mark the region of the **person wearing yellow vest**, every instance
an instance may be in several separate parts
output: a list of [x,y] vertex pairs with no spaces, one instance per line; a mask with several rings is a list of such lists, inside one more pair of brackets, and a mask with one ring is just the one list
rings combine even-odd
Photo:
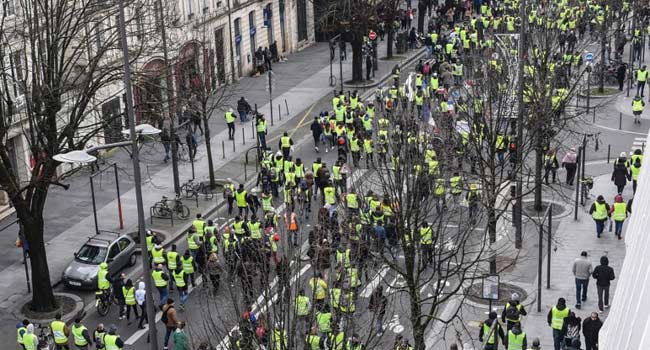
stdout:
[[193,226],[191,226],[188,231],[187,238],[187,242],[190,253],[191,252],[192,256],[196,256],[200,247],[204,244],[203,243],[200,239],[198,235],[197,235]]
[[318,272],[315,277],[310,278],[308,282],[311,289],[313,297],[315,304],[319,307],[323,305],[327,294],[328,286],[323,277],[321,272]]
[[155,265],[165,263],[165,252],[163,247],[158,244],[155,244],[151,251],[151,256],[150,265]]
[[194,258],[191,254],[189,250],[186,250],[184,254],[181,258],[181,266],[180,266],[183,270],[184,274],[187,278],[193,287],[195,286],[195,266],[196,266]]
[[324,185],[323,190],[323,204],[335,207],[337,203],[337,199],[336,190],[334,186],[333,186],[331,182],[328,182]]
[[344,350],[345,346],[345,333],[342,331],[340,331],[338,325],[335,323],[332,327],[332,331],[329,335],[327,339],[327,348],[331,350]]
[[[482,344],[486,338],[487,339],[486,344],[484,350],[492,350],[496,349],[497,339],[497,335],[503,344],[504,342],[504,334],[503,329],[498,321],[498,317],[496,311],[491,311],[488,318],[479,325],[479,340]],[[492,331],[493,324],[497,330]]]
[[450,192],[454,198],[455,199],[453,200],[457,202],[458,198],[462,192],[462,179],[458,172],[454,172],[452,177],[449,180],[450,188]]
[[627,217],[628,211],[627,205],[624,201],[622,195],[618,194],[615,198],[615,202],[613,204],[610,208],[610,213],[614,222],[615,226],[615,234],[620,241],[623,227],[623,224]]
[[195,229],[196,234],[198,235],[201,240],[203,240],[204,234],[204,230],[206,223],[204,219],[203,220],[202,215],[201,213],[197,213],[195,218],[197,219],[193,220],[192,225]]
[[24,320],[16,325],[16,329],[17,341],[18,345],[24,350],[25,350],[24,342],[24,338],[27,333],[27,326],[31,324],[30,323],[27,319],[24,319]]
[[527,342],[526,333],[522,331],[519,324],[517,324],[512,327],[512,329],[508,331],[507,342],[507,350],[527,350]]
[[288,349],[288,337],[286,332],[283,328],[283,325],[280,323],[276,323],[272,335],[272,339],[273,349],[280,350]]
[[644,97],[644,87],[648,77],[648,72],[646,69],[646,65],[644,65],[636,71],[637,85],[637,90],[636,95],[641,95],[639,96]]
[[266,150],[267,148],[266,140],[267,130],[267,122],[265,119],[263,115],[258,115],[256,122],[256,129],[259,142],[259,144],[262,150]]
[[599,239],[604,229],[605,223],[610,216],[610,208],[602,195],[599,195],[596,201],[592,204],[589,212],[596,224],[596,230],[597,236]]
[[294,143],[293,139],[289,136],[288,132],[284,132],[278,143],[278,147],[281,151],[283,155],[284,159],[285,158],[289,157],[291,151],[291,147],[295,144]]
[[219,247],[219,239],[217,229],[214,225],[213,220],[208,220],[207,225],[204,230],[205,232],[205,238],[207,253],[218,253]]
[[97,350],[105,350],[104,342],[104,338],[107,333],[103,323],[99,323],[96,328],[93,332],[93,336],[92,337],[96,345]]
[[39,341],[38,337],[34,333],[34,325],[30,323],[24,326],[24,332],[22,336],[22,343],[19,343],[24,350],[37,350]]
[[557,304],[550,309],[547,315],[547,321],[548,325],[552,328],[553,339],[554,343],[554,348],[558,349],[562,348],[564,340],[563,331],[564,319],[569,315],[570,311],[566,304],[566,300],[563,298],[559,298]]
[[642,150],[636,149],[630,160],[629,169],[630,174],[632,181],[633,194],[637,193],[636,192],[637,185],[639,174],[640,174],[643,155],[640,154]]
[[344,199],[345,197],[346,208],[347,206],[348,212],[352,215],[358,215],[359,213],[359,197],[356,193],[350,191],[350,192],[346,193]]
[[[188,298],[187,285],[187,277],[182,266],[180,264],[176,270],[172,272],[172,276],[176,285],[178,289],[180,302],[180,307],[184,309],[184,305]],[[168,301],[169,304],[169,298]]]
[[97,280],[98,284],[98,290],[101,291],[105,291],[109,290],[110,286],[110,283],[108,279],[108,267],[107,263],[103,262],[99,265],[99,269],[97,274],[98,278]]
[[159,306],[162,307],[166,301],[169,293],[168,292],[169,277],[163,270],[162,264],[157,264],[154,268],[151,273],[154,284],[159,294]]
[[110,325],[108,332],[104,337],[104,344],[105,350],[121,350],[125,345],[124,341],[120,337],[117,333],[117,327],[114,325]]
[[368,135],[363,141],[363,149],[366,156],[366,166],[368,169],[372,165],[374,165],[373,148],[373,143],[371,135]]
[[502,321],[506,323],[506,329],[511,330],[515,325],[519,325],[521,322],[522,316],[526,316],[527,313],[524,307],[520,302],[520,297],[518,293],[512,293],[511,300],[507,302],[503,309],[501,317]]
[[305,329],[309,329],[309,316],[311,308],[311,303],[309,297],[306,296],[304,289],[300,289],[295,299],[295,313],[298,320],[298,324],[301,328]]
[[422,250],[424,261],[428,264],[432,263],[433,259],[433,229],[429,226],[428,222],[423,222],[422,226],[419,230],[420,243]]
[[325,346],[324,338],[316,334],[315,330],[311,330],[306,334],[305,341],[306,349],[309,350],[324,350],[325,348],[324,344]]
[[235,200],[239,211],[239,215],[241,216],[243,215],[245,219],[246,218],[247,218],[249,208],[248,207],[247,196],[247,192],[244,188],[244,184],[239,184],[239,186],[237,190],[234,194]]
[[131,324],[130,316],[130,312],[132,309],[136,320],[140,317],[137,310],[135,295],[135,288],[131,279],[128,279],[125,284],[122,288],[122,291],[124,296],[124,300],[126,308],[126,318],[129,325]]
[[235,122],[236,118],[234,112],[234,111],[231,107],[225,114],[225,118],[228,128],[228,134],[229,140],[234,140],[235,128]]
[[147,231],[146,229],[146,242],[147,252],[151,252],[151,251],[153,247],[157,242],[155,241],[157,241],[155,233],[153,231],[148,229]]
[[81,318],[76,316],[74,323],[71,328],[71,332],[73,336],[75,345],[78,350],[88,350],[92,344],[92,340],[88,331],[86,327],[81,323]]
[[318,326],[319,334],[323,339],[327,339],[332,331],[332,327],[333,319],[330,309],[329,305],[325,304],[322,310],[316,312],[316,322]]
[[70,334],[68,326],[62,320],[62,316],[60,312],[55,315],[55,320],[51,322],[50,327],[55,344],[57,350],[64,349],[69,349],[68,344],[68,338]]
[[641,124],[640,117],[643,111],[645,104],[645,103],[641,97],[642,96],[636,95],[631,104],[634,118],[634,123],[637,124]]

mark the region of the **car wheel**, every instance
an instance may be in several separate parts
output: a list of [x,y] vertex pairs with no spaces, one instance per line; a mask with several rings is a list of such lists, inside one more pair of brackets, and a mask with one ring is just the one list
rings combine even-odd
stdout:
[[135,266],[137,261],[137,258],[135,253],[134,253],[130,256],[128,265],[131,267]]

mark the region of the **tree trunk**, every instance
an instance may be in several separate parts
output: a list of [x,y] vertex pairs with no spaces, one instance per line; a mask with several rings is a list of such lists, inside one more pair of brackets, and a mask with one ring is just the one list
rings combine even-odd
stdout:
[[535,180],[534,203],[534,208],[537,212],[542,210],[542,202],[543,178],[542,173],[544,165],[543,162],[544,153],[543,148],[543,139],[542,130],[543,129],[539,128],[535,137],[535,147],[536,151],[535,162]]
[[386,57],[390,59],[393,55],[393,49],[395,33],[393,29],[393,25],[392,20],[391,22],[387,22],[386,21],[385,26],[387,30],[387,36]]
[[211,189],[215,189],[216,185],[215,180],[214,169],[210,138],[210,132],[206,108],[203,108],[202,114],[203,114],[204,129],[204,134],[206,149],[207,156],[208,160],[209,176],[209,183]]
[[[31,217],[28,224],[21,220],[29,246],[29,258],[31,267],[32,299],[30,309],[37,312],[48,312],[56,309],[57,305],[52,288],[43,237],[44,236],[42,213],[28,213]],[[36,207],[42,208],[41,205]],[[23,218],[23,215],[18,216]]]
[[492,205],[488,206],[488,231],[490,246],[488,254],[490,254],[489,259],[489,269],[491,274],[497,273],[496,256],[496,252],[492,251],[493,244],[497,243],[496,242],[497,234],[497,217],[494,206],[495,201],[491,201]]
[[[601,65],[599,75],[599,82],[598,93],[604,93],[605,76],[605,72],[607,64],[606,57],[606,43],[608,39],[606,36],[607,32],[606,30],[607,16],[606,13],[603,24],[601,27]],[[630,47],[630,50],[633,50],[633,47]],[[633,67],[633,61],[632,64]]]
[[359,82],[363,81],[363,55],[362,48],[363,42],[358,38],[354,38],[351,42],[352,52],[353,56],[352,57],[352,82]]
[[417,28],[417,32],[421,33],[425,33],[424,26],[424,22],[426,10],[426,2],[425,0],[422,0],[418,1],[418,11]]
[[[418,320],[417,323],[413,323],[412,325],[413,329],[413,338],[414,344],[413,349],[416,350],[425,350],[426,348],[426,341],[424,333],[424,328],[420,323]],[[420,291],[416,291],[417,294]]]

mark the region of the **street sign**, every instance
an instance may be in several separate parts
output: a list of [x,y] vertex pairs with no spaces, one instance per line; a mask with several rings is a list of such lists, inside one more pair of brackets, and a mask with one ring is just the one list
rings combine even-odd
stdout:
[[584,57],[585,61],[590,62],[592,62],[594,57],[593,53],[586,53]]
[[369,33],[368,37],[369,39],[374,41],[375,39],[376,41],[377,36],[376,32],[375,32],[371,30]]

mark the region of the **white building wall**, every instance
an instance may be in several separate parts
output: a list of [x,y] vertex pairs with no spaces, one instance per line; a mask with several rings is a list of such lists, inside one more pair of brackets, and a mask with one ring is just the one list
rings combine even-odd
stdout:
[[[650,255],[647,251],[650,246],[650,235],[647,228],[650,221],[650,166],[642,166],[642,168],[638,181],[637,191],[634,197],[632,214],[628,220],[625,239],[626,249],[626,256],[621,271],[609,313],[599,336],[599,349],[639,350],[650,349],[650,304],[646,301],[650,300]],[[643,158],[650,161],[650,154],[647,147]],[[645,144],[650,144],[650,137]]]

